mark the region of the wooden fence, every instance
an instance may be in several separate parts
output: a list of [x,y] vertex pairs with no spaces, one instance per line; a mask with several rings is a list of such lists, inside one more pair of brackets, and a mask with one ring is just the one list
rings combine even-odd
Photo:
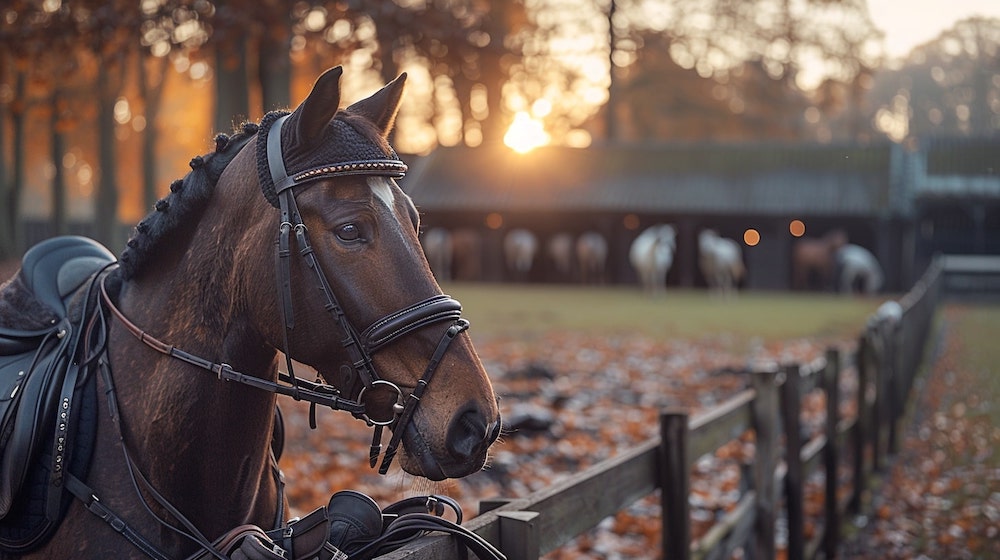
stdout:
[[[741,548],[752,558],[772,559],[782,547],[789,559],[836,556],[842,516],[864,508],[867,483],[872,472],[883,468],[886,455],[896,451],[898,424],[920,365],[942,289],[942,259],[936,259],[915,287],[898,301],[887,302],[867,321],[854,351],[831,348],[808,364],[763,364],[750,370],[751,386],[711,410],[692,415],[684,410],[666,410],[660,414],[660,435],[549,488],[523,498],[482,502],[479,515],[465,525],[500,548],[510,560],[534,560],[557,548],[636,501],[660,489],[663,559],[726,558]],[[693,540],[689,497],[692,466],[700,458],[749,433],[754,441],[754,456],[744,467],[739,501],[718,516],[713,526]],[[451,537],[431,535],[384,556],[380,559],[456,559],[461,557]],[[818,391],[826,407],[825,419],[810,432],[803,424],[802,399]],[[823,511],[806,514],[807,491],[811,504],[820,499]],[[814,472],[822,475],[823,484],[818,490],[806,483]],[[779,518],[787,524],[787,538],[776,539]]]

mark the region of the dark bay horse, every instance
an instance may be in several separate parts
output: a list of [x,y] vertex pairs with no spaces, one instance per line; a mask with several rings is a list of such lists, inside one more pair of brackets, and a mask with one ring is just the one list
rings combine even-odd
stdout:
[[836,252],[848,242],[846,231],[839,229],[834,229],[827,232],[820,238],[802,238],[796,241],[793,247],[792,258],[793,275],[792,280],[792,287],[799,290],[810,289],[826,290],[835,285],[834,274]]
[[[183,558],[202,551],[202,545],[241,524],[280,527],[286,507],[270,443],[276,418],[276,386],[289,394],[318,394],[321,403],[334,403],[375,426],[372,465],[376,463],[383,424],[392,431],[382,464],[383,472],[399,445],[398,463],[405,472],[435,480],[465,476],[481,469],[501,426],[497,401],[487,374],[466,332],[458,302],[442,294],[420,247],[418,214],[410,198],[394,182],[406,169],[386,141],[400,103],[405,75],[348,108],[340,110],[340,67],[323,73],[304,102],[290,114],[272,113],[234,135],[217,137],[215,152],[192,160],[192,170],[138,227],[122,256],[98,284],[107,328],[106,367],[98,377],[97,435],[86,485],[100,501],[73,500],[57,532],[30,558],[156,558],[122,537],[129,531],[140,536],[164,558]],[[277,371],[282,354],[314,368],[323,379],[312,384]],[[111,509],[122,522],[117,525],[87,510]]]

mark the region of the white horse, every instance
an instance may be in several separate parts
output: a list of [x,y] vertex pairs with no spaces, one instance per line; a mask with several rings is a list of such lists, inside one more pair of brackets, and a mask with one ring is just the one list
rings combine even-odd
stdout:
[[699,249],[699,265],[702,273],[705,278],[710,290],[726,296],[734,292],[746,271],[742,258],[741,248],[737,242],[731,239],[722,237],[715,231],[710,229],[705,229],[699,233],[698,241]]
[[860,246],[852,244],[846,244],[836,252],[836,265],[839,272],[839,288],[841,293],[852,293],[856,291],[869,295],[877,293],[882,287],[884,278],[881,266],[875,256],[868,250]]
[[664,224],[659,224],[650,227],[643,231],[633,242],[630,248],[629,255],[630,263],[637,273],[644,293],[655,296],[662,294],[665,290],[666,276],[672,264],[676,247],[676,232],[672,225]]
[[526,281],[532,267],[534,258],[538,248],[538,241],[536,236],[527,229],[513,229],[504,237],[504,250],[507,267],[516,281]]
[[590,231],[583,233],[576,241],[576,254],[580,269],[580,276],[582,284],[601,284],[604,280],[605,266],[608,253],[608,244],[604,237],[596,231]]
[[436,227],[428,230],[424,233],[421,239],[425,254],[432,271],[438,281],[447,281],[451,279],[451,273],[453,253],[453,243],[451,234],[446,228]]

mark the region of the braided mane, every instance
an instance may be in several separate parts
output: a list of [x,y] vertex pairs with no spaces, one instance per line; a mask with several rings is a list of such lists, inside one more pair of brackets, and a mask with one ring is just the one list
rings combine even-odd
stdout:
[[204,210],[206,201],[210,198],[223,171],[241,149],[258,130],[258,124],[244,123],[241,130],[233,135],[219,134],[215,139],[215,152],[193,158],[190,163],[192,170],[181,179],[175,180],[170,186],[170,193],[155,203],[155,209],[137,224],[119,260],[122,278],[127,280],[138,276],[156,253],[159,247],[185,224],[197,219]]

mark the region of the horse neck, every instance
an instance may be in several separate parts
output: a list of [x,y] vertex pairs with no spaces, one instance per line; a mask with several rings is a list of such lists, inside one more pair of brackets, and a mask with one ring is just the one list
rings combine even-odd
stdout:
[[[268,451],[274,420],[275,398],[272,393],[221,380],[209,371],[156,352],[117,325],[111,337],[111,361],[130,452],[155,487],[195,521],[211,525],[226,517],[211,509],[246,512],[261,509],[256,493],[272,476]],[[241,235],[223,235],[234,222],[215,212],[206,212],[192,236],[190,244],[143,273],[140,278],[124,282],[119,302],[123,314],[146,333],[178,349],[214,363],[225,363],[245,374],[273,380],[276,375],[276,350],[265,342],[250,310],[269,301],[263,287],[273,285],[273,257],[261,254],[262,241],[249,232]],[[204,500],[207,491],[219,499]],[[263,508],[274,513],[275,503]],[[229,525],[251,520],[234,519]]]

